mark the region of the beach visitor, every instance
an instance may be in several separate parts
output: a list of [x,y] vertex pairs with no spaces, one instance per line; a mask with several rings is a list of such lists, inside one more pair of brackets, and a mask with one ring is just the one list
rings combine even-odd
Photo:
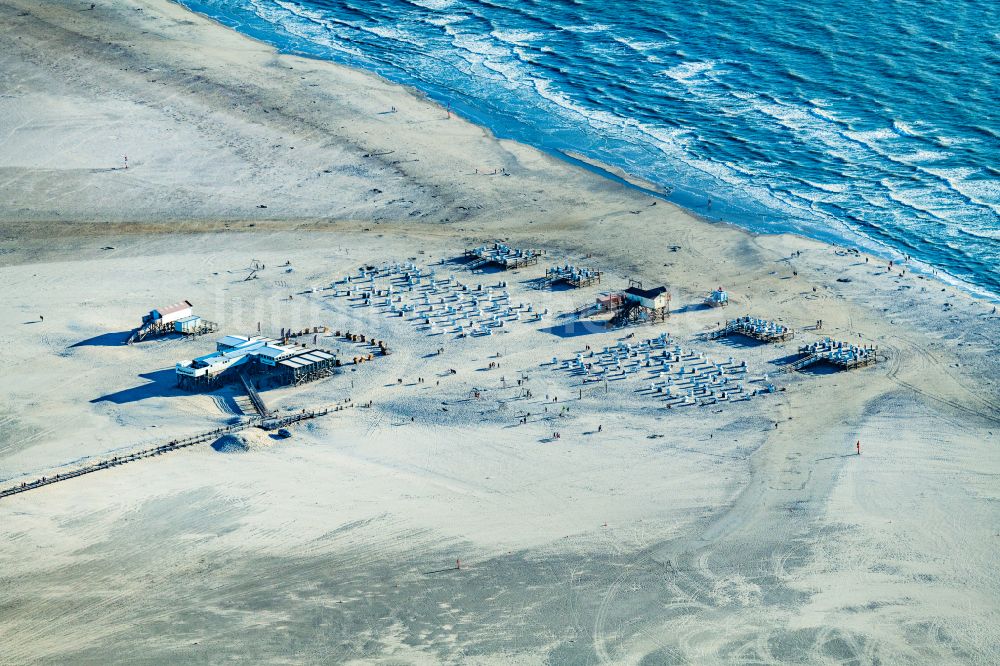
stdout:
[[857,455],[860,455],[860,440],[858,440],[856,444]]

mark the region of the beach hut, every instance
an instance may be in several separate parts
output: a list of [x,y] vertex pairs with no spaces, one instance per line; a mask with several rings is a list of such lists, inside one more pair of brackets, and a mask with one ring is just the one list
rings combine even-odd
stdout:
[[142,317],[141,325],[133,331],[127,339],[125,344],[132,344],[142,340],[148,336],[164,335],[177,330],[173,323],[193,316],[193,306],[189,301],[185,300],[168,306],[155,308]]
[[711,292],[709,296],[705,300],[705,304],[711,307],[722,307],[728,305],[729,299],[727,292],[720,286],[715,290]]
[[606,324],[610,327],[619,327],[631,324],[648,323],[665,320],[669,313],[671,294],[664,285],[648,289],[643,288],[641,284],[632,280],[632,284],[619,295],[621,299],[613,310],[615,316]]
[[143,317],[143,322],[151,322],[155,325],[161,325],[168,324],[193,315],[193,306],[189,301],[185,300],[168,306],[153,309],[149,314]]
[[603,312],[616,310],[620,307],[625,297],[620,293],[604,293],[596,296],[596,306],[598,311]]
[[200,328],[201,317],[195,315],[191,315],[174,321],[174,328],[175,332],[185,334],[195,334]]
[[624,300],[636,303],[647,309],[658,310],[669,306],[670,294],[665,286],[660,286],[650,289],[644,289],[638,286],[629,286],[623,293]]

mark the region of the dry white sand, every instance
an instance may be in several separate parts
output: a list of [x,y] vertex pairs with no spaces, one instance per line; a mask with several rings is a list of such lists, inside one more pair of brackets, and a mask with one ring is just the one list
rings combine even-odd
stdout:
[[[284,412],[351,401],[356,407],[294,427],[291,439],[257,438],[246,453],[224,454],[205,444],[0,500],[0,663],[214,662],[619,663],[997,663],[1000,624],[997,346],[1000,328],[991,307],[940,283],[795,236],[755,236],[693,218],[667,204],[485,133],[401,88],[338,66],[277,54],[168,3],[126,0],[88,11],[89,3],[0,0],[0,477],[3,487],[95,457],[214,428],[238,418],[240,398],[233,388],[199,396],[174,389],[172,364],[212,350],[214,338],[150,340],[127,348],[120,343],[142,313],[186,297],[199,313],[233,334],[326,325],[386,338],[394,353],[321,382],[262,393],[269,406]],[[635,329],[637,340],[664,332],[713,358],[745,358],[753,378],[767,374],[784,391],[733,404],[665,410],[634,381],[587,386],[544,363],[617,342],[625,331],[561,336],[552,319],[482,339],[433,337],[321,289],[364,263],[413,259],[427,266],[496,236],[549,250],[551,262],[586,263],[607,271],[601,287],[551,293],[529,289],[545,263],[509,274],[471,275],[456,265],[437,266],[475,284],[507,280],[513,296],[559,315],[632,278],[671,285],[676,313],[665,324]],[[884,362],[856,372],[780,374],[776,362],[818,335],[806,329],[819,319],[834,338],[879,345]],[[698,333],[743,312],[779,320],[801,331],[794,342],[775,346],[699,341]],[[725,312],[694,307],[717,283],[728,287],[735,303]],[[243,281],[252,258],[268,265],[257,280]],[[316,343],[351,355],[351,344],[324,337]],[[516,400],[518,378],[534,394]]]

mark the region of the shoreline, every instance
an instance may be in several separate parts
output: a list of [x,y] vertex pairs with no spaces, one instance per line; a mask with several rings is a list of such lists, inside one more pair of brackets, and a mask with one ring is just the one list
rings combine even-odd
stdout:
[[[666,202],[681,209],[694,218],[711,223],[723,223],[751,234],[774,235],[789,234],[843,248],[857,250],[873,257],[910,266],[914,271],[965,291],[974,297],[1000,304],[1000,294],[966,279],[955,276],[942,269],[922,260],[902,260],[906,253],[851,228],[841,221],[837,230],[825,230],[815,225],[811,233],[798,230],[792,222],[781,224],[775,229],[759,227],[750,221],[738,222],[716,217],[668,198],[671,187],[658,185],[621,168],[575,151],[524,142],[518,139],[498,139],[490,128],[451,110],[453,114],[478,127],[498,140],[514,141],[562,160],[571,165],[585,169],[636,188],[643,192],[661,197]],[[372,76],[389,85],[394,85],[427,102],[445,110],[445,105],[431,97],[429,93],[411,84],[396,81],[374,70],[292,48],[286,50],[266,39],[250,35],[224,23],[212,16],[188,7],[183,0],[168,0],[183,9],[278,53],[332,64]]]
[[[917,260],[899,261],[891,256],[895,250],[847,229],[847,236],[832,232],[829,238],[814,237],[791,229],[772,231],[754,229],[749,226],[704,214],[667,199],[661,187],[614,166],[578,153],[547,149],[511,139],[498,139],[488,127],[477,124],[451,110],[452,115],[493,141],[514,144],[558,160],[571,168],[588,172],[601,178],[662,200],[664,204],[676,208],[697,223],[713,226],[721,225],[751,236],[790,236],[848,251],[856,250],[872,259],[891,260],[915,273],[961,291],[973,298],[1000,305],[1000,295]],[[286,57],[329,66],[362,77],[368,77],[391,89],[396,89],[414,100],[443,112],[450,112],[442,104],[429,97],[427,93],[414,86],[394,81],[376,72],[310,54],[283,50],[265,40],[245,34],[207,15],[187,7],[181,0],[163,0],[169,5],[183,13],[196,16],[240,40],[246,40],[274,54],[276,58]],[[232,223],[242,221],[246,216],[235,213],[229,216],[205,218]],[[255,223],[267,224],[267,216],[255,219]],[[164,217],[163,224],[173,220],[174,216]],[[199,217],[195,216],[190,219],[197,224]]]

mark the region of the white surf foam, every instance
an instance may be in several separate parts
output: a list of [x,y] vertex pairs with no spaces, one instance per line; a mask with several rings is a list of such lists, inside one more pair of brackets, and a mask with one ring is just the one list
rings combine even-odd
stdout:
[[697,77],[711,70],[716,64],[712,61],[687,61],[666,70],[662,70],[660,73],[676,81],[687,84]]

